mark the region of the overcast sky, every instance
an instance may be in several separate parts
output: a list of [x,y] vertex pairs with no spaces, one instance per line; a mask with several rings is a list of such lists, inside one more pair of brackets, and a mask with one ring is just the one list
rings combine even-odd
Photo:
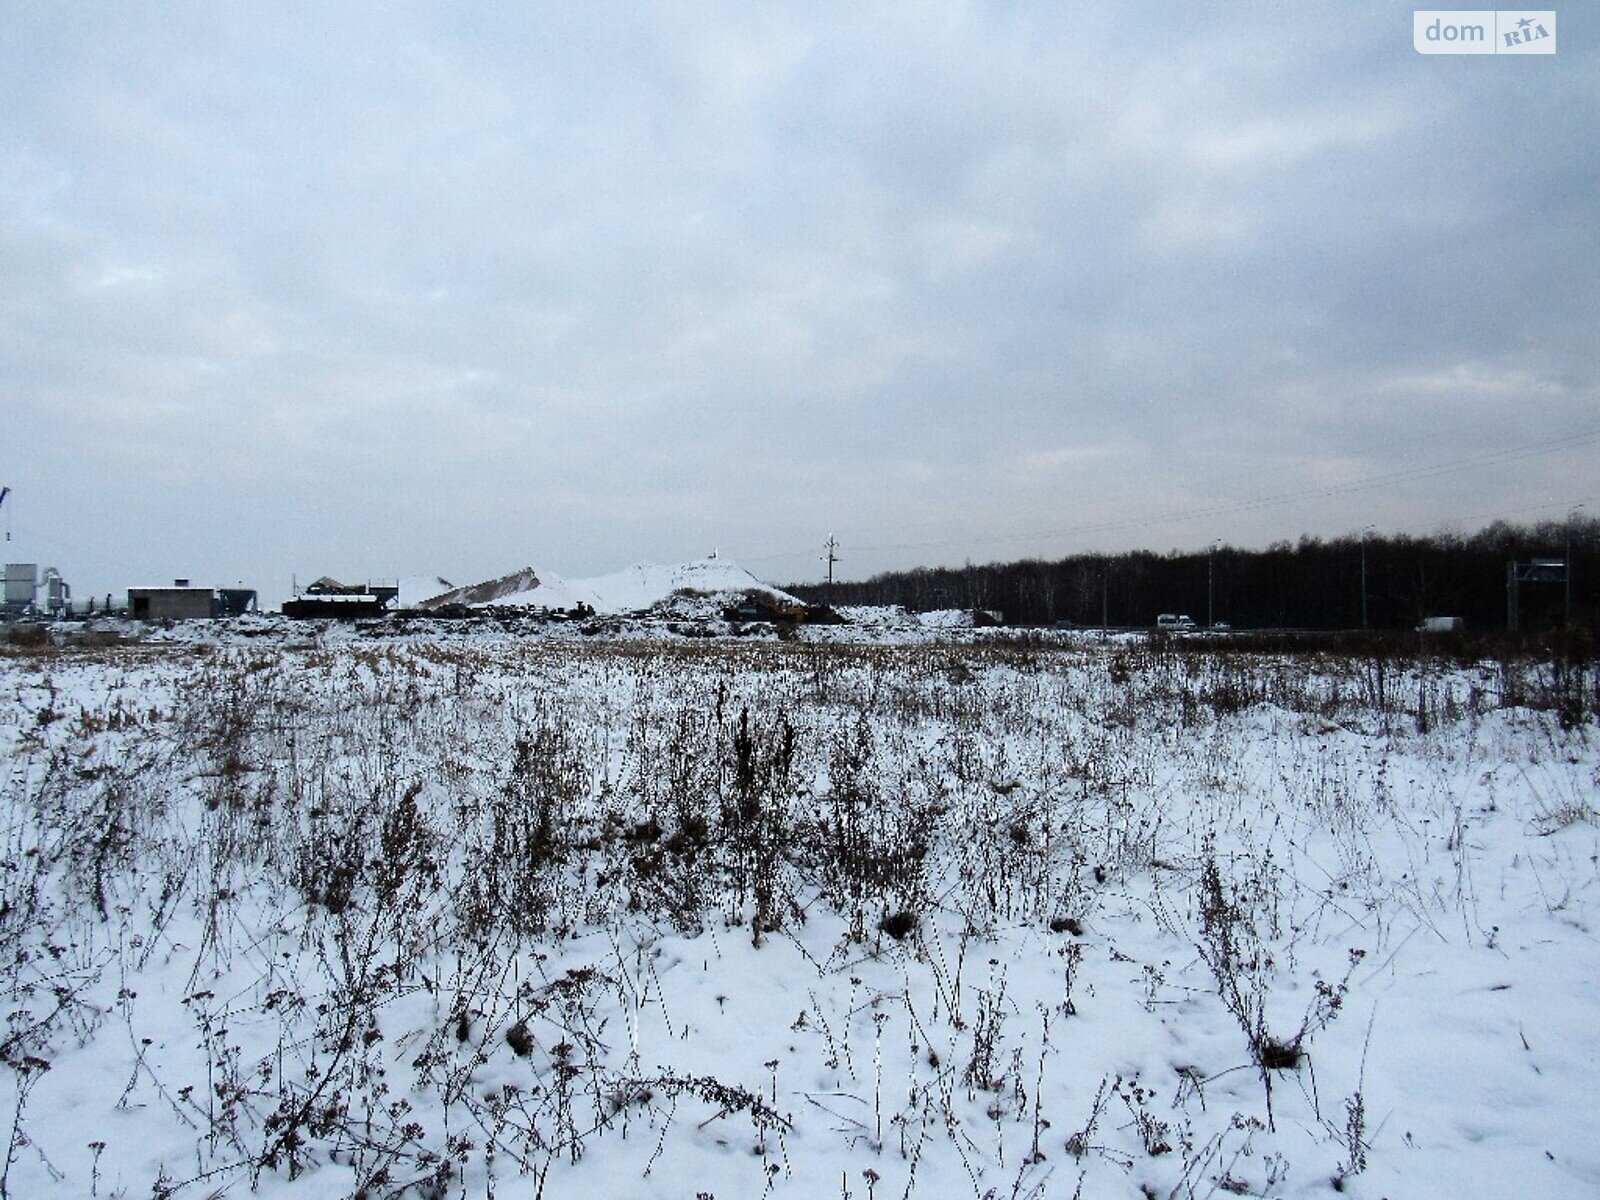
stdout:
[[1600,510],[1600,29],[1591,6],[1561,10],[1557,56],[1419,56],[1412,48],[1412,8],[1393,4],[693,3],[430,4],[149,4],[0,0],[0,484],[10,484],[7,559],[59,565],[80,596],[183,575],[280,594],[298,577],[439,574],[461,583],[532,564],[573,578],[720,550],[770,580],[816,579],[825,537],[837,534],[846,577],[892,567],[1129,548],[1194,548],[1377,529],[1419,531]]

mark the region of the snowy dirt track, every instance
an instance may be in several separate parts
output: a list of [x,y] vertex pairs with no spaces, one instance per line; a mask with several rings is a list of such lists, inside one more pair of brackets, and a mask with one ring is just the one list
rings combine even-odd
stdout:
[[246,639],[15,652],[0,660],[0,971],[2,1196],[845,1197],[1571,1196],[1600,1194],[1592,1112],[1600,1070],[1600,772],[1593,670],[1547,663],[1244,656],[1217,646],[544,641],[488,634],[263,646]]

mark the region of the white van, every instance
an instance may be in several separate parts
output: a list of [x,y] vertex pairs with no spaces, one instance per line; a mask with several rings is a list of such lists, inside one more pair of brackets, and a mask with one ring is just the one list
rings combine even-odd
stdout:
[[1159,614],[1156,621],[1157,630],[1178,632],[1195,630],[1196,624],[1189,615]]

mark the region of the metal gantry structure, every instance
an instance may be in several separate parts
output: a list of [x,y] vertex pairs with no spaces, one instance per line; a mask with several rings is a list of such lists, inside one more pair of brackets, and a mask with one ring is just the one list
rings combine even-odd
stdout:
[[1565,585],[1567,596],[1567,608],[1565,619],[1570,622],[1570,553],[1568,558],[1535,558],[1523,564],[1513,560],[1507,563],[1507,632],[1514,633],[1520,632],[1520,590],[1525,584],[1558,583]]

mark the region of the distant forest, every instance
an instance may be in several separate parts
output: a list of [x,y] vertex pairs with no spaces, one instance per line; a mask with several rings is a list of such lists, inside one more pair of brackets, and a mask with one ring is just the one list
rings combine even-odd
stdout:
[[[1219,545],[1214,551],[1078,555],[1051,561],[1032,559],[1004,563],[886,572],[864,581],[783,585],[807,602],[837,605],[901,605],[913,612],[957,608],[997,612],[1007,624],[1151,627],[1160,613],[1190,615],[1197,624],[1226,623],[1238,629],[1291,628],[1324,630],[1409,629],[1431,615],[1461,617],[1471,631],[1505,630],[1508,618],[1508,563],[1571,557],[1570,616],[1573,626],[1600,629],[1600,519],[1579,516],[1527,526],[1498,522],[1472,535],[1307,537],[1251,551]],[[1528,633],[1560,628],[1568,618],[1569,584],[1547,580],[1519,585],[1519,626]],[[1363,618],[1363,561],[1365,570],[1365,622]]]

